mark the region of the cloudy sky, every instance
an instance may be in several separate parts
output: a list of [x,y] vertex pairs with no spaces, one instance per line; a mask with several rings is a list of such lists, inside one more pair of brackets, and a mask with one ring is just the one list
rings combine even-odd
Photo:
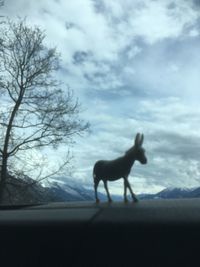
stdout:
[[[5,5],[1,13],[15,19],[19,16],[27,16],[28,23],[37,25],[46,30],[46,43],[51,46],[56,45],[62,56],[62,67],[58,76],[71,87],[82,104],[83,110],[82,117],[91,123],[91,132],[83,137],[78,139],[73,148],[74,160],[73,177],[88,186],[92,186],[92,168],[97,159],[113,159],[121,155],[132,146],[137,132],[143,132],[145,137],[144,144],[148,160],[148,165],[141,165],[137,162],[134,166],[129,179],[136,193],[143,192],[156,192],[166,187],[192,187],[200,185],[200,41],[200,2],[196,0],[179,0],[175,1],[165,0],[67,0],[5,0]],[[114,193],[122,193],[122,181],[110,183],[110,191]],[[64,152],[67,148],[63,147],[59,150]]]

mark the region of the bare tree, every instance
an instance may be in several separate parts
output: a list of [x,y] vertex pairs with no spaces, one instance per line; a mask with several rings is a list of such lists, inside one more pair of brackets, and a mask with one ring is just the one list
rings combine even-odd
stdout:
[[74,135],[79,134],[88,128],[88,124],[79,119],[80,108],[78,101],[74,101],[74,97],[72,91],[67,88],[62,91],[62,85],[56,78],[56,72],[59,67],[60,57],[54,48],[47,48],[44,44],[45,34],[40,28],[27,26],[26,21],[21,19],[17,22],[8,21],[1,27],[1,36],[4,36],[0,49],[0,93],[1,97],[0,118],[0,157],[1,161],[0,184],[0,199],[5,186],[8,173],[12,168],[9,164],[9,160],[21,152],[51,146],[55,148],[60,144],[65,144],[69,142]]
[[[0,0],[0,9],[3,5],[4,7],[4,0]],[[4,16],[0,15],[0,19]],[[0,20],[0,24],[4,22]]]

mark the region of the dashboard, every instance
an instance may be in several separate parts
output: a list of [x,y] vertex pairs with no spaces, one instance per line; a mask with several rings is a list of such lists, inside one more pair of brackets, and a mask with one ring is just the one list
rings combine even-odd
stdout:
[[9,209],[2,209],[0,212],[0,235],[1,239],[0,252],[0,260],[6,264],[1,266],[191,266],[199,259],[200,236],[200,199],[178,199],[176,200],[157,200],[141,201],[138,203],[102,203],[98,204],[90,202],[54,203],[33,206],[13,207]]

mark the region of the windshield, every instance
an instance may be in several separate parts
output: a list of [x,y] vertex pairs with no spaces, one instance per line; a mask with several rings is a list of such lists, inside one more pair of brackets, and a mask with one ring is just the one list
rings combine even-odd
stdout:
[[200,197],[199,179],[200,175],[200,120],[199,96],[200,76],[200,6],[197,1],[163,1],[79,0],[58,0],[26,1],[0,0],[0,101],[0,203],[13,205],[59,201],[113,201],[148,199],[195,197]]

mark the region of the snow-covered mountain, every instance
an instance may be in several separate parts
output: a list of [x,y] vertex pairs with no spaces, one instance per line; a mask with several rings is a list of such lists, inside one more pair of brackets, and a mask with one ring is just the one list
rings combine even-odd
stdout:
[[173,187],[175,188],[167,188],[155,194],[143,194],[139,195],[139,198],[142,199],[169,199],[186,198],[196,198],[200,197],[200,187],[194,188],[179,188]]
[[[86,189],[83,185],[79,184],[76,180],[72,180],[71,178],[59,178],[59,179],[52,181],[52,190],[55,191],[56,195],[58,198],[63,197],[63,201],[83,201],[87,200],[90,201],[94,201],[94,190],[92,189]],[[155,194],[139,194],[137,197],[142,200],[143,199],[167,199],[188,198],[196,198],[200,197],[200,187],[194,188],[181,188],[171,187],[163,190]],[[113,195],[112,193],[112,196],[113,200],[118,201],[124,200],[122,195]],[[99,192],[98,194],[100,199],[103,201],[107,201],[107,197],[105,193],[103,194]]]
[[[28,177],[24,179],[18,179],[12,176],[10,176],[8,181],[9,183],[4,195],[3,202],[2,204],[28,204],[39,203],[54,202],[77,201],[94,201],[94,192],[93,188],[89,189],[85,186],[81,184],[76,180],[69,178],[62,177],[50,180],[50,184],[47,186],[42,185],[37,183],[32,179]],[[159,199],[192,198],[200,198],[200,187],[196,188],[189,189],[187,188],[167,188],[155,194],[142,194],[136,196],[140,199]],[[123,195],[112,195],[113,201],[123,201]],[[99,193],[99,198],[103,201],[107,201],[106,194]]]
[[24,177],[20,179],[13,176],[9,174],[9,180],[8,178],[6,189],[4,192],[2,204],[16,204],[14,205],[23,204],[28,204],[60,201],[93,201],[94,199],[92,190],[87,190],[82,186],[75,183],[69,179],[65,179],[65,181],[57,180],[52,180],[48,186],[45,186],[37,182],[29,177]]

